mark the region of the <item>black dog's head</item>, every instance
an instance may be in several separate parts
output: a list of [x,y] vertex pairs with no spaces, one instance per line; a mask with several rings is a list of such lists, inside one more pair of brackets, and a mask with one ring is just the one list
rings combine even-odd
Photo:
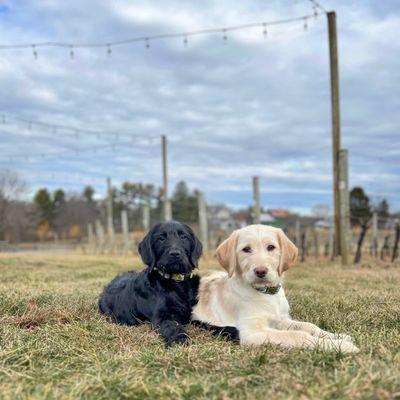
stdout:
[[202,253],[202,244],[194,234],[190,227],[185,224],[175,221],[157,223],[148,233],[139,244],[139,252],[144,263],[151,267],[156,267],[168,273],[188,273],[197,267],[198,261]]

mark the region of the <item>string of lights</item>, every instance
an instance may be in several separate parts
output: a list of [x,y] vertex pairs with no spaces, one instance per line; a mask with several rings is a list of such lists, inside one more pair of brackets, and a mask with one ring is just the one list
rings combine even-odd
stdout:
[[46,129],[52,136],[56,136],[60,134],[78,138],[82,135],[92,135],[97,137],[97,139],[110,139],[117,140],[126,133],[110,130],[106,131],[102,130],[95,130],[83,128],[78,128],[74,126],[65,125],[61,124],[46,122],[39,121],[13,115],[2,113],[0,119],[0,125],[4,125],[11,124],[17,122],[23,123],[28,131],[31,131],[35,127],[42,129]]
[[164,39],[181,39],[185,47],[188,45],[189,37],[216,34],[220,34],[224,42],[228,40],[228,33],[253,28],[260,28],[263,36],[267,38],[267,31],[269,27],[278,25],[291,24],[302,22],[304,30],[308,29],[308,21],[312,18],[316,18],[321,14],[326,12],[315,0],[310,0],[313,5],[313,13],[291,18],[229,26],[220,28],[213,28],[196,30],[177,33],[170,33],[158,34],[147,36],[133,37],[115,41],[79,43],[50,41],[33,43],[15,44],[0,45],[0,50],[23,49],[31,49],[35,59],[38,59],[38,48],[52,47],[65,48],[69,49],[70,58],[74,59],[76,49],[93,48],[105,48],[107,56],[111,56],[113,47],[128,45],[139,42],[143,43],[148,50],[151,42]]
[[108,144],[87,147],[72,149],[65,150],[60,152],[44,153],[34,154],[23,154],[19,153],[14,155],[5,155],[5,158],[11,161],[20,160],[29,161],[27,162],[48,159],[61,158],[67,156],[78,156],[85,152],[93,152],[95,153],[100,150],[109,149],[115,151],[117,147],[125,146],[134,144],[137,145],[141,142],[149,145],[153,144],[154,141],[159,139],[159,136],[149,136],[144,138],[133,138],[128,141],[108,143]]
[[320,3],[315,0],[309,0],[313,7],[314,11],[314,12],[319,9],[321,11],[326,14],[327,12],[327,11]]

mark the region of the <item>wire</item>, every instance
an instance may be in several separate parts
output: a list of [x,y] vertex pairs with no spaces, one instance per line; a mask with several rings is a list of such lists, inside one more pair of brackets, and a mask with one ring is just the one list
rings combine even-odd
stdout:
[[5,125],[11,120],[23,122],[27,124],[27,129],[31,130],[33,126],[36,126],[49,129],[53,135],[60,131],[70,131],[72,136],[78,136],[83,133],[91,135],[95,135],[99,138],[101,137],[105,138],[109,138],[111,136],[118,136],[120,132],[105,131],[77,128],[73,126],[67,125],[53,124],[55,123],[37,121],[13,115],[1,113],[0,126],[1,124]]
[[[319,14],[315,14],[309,15],[305,15],[298,17],[270,21],[251,23],[220,28],[202,29],[178,33],[160,34],[123,39],[118,41],[96,42],[83,43],[61,42],[52,41],[27,44],[20,44],[0,45],[0,50],[15,49],[32,49],[35,58],[37,58],[37,48],[42,47],[57,47],[68,48],[70,51],[70,57],[74,58],[74,49],[79,48],[103,48],[107,49],[107,53],[111,55],[111,47],[116,46],[126,45],[137,42],[145,42],[146,47],[150,47],[149,42],[156,40],[170,38],[182,38],[185,44],[187,43],[187,38],[190,36],[195,36],[211,34],[223,34],[226,38],[226,33],[258,27],[263,28],[270,26],[293,23],[309,19]],[[314,5],[322,10],[324,10],[316,1],[310,0]]]
[[92,151],[96,152],[98,150],[120,147],[120,146],[134,144],[138,144],[139,141],[134,139],[148,140],[148,144],[152,144],[154,139],[159,139],[159,136],[151,136],[144,138],[136,138],[129,141],[109,143],[104,145],[93,146],[81,148],[71,149],[65,151],[53,153],[42,153],[34,155],[30,154],[25,154],[5,155],[5,157],[11,161],[18,159],[23,159],[27,161],[32,161],[42,159],[48,159],[62,157],[68,155],[74,155],[79,156],[83,152],[88,151]]
[[314,6],[316,8],[320,9],[323,13],[327,14],[327,10],[319,3],[315,0],[309,0]]

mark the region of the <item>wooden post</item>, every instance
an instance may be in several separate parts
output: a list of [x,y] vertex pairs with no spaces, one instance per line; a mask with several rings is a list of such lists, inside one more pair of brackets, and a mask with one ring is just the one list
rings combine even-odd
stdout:
[[91,251],[95,250],[94,249],[95,242],[94,240],[94,236],[93,225],[92,223],[88,223],[87,227],[88,231],[88,245]]
[[313,231],[313,236],[314,254],[315,258],[318,259],[319,257],[319,246],[318,233],[316,228],[314,226]]
[[100,221],[101,220],[96,220],[96,233],[98,246],[97,244],[97,253],[98,251],[101,255],[103,253],[104,249],[104,232],[103,227]]
[[296,245],[299,249],[301,246],[301,224],[299,219],[296,220],[295,231],[295,237]]
[[259,177],[254,175],[253,180],[253,223],[255,224],[259,224],[261,223],[260,214],[260,196]]
[[334,258],[333,247],[334,249],[334,231],[333,220],[332,220],[329,228],[328,237],[328,257],[332,259]]
[[129,250],[129,232],[128,219],[128,215],[127,210],[122,210],[121,213],[121,222],[123,237],[123,255],[127,254]]
[[142,207],[142,227],[145,232],[146,232],[149,230],[150,226],[150,208],[148,204],[143,204]]
[[330,66],[331,96],[332,129],[333,157],[333,174],[334,208],[334,243],[333,256],[335,257],[341,254],[340,244],[341,242],[340,233],[340,210],[339,187],[339,164],[340,134],[340,110],[339,79],[338,56],[337,34],[336,25],[336,13],[332,11],[327,13],[328,22],[329,42]]
[[374,258],[378,257],[378,214],[375,210],[373,213],[372,220],[372,254]]
[[110,250],[112,250],[114,246],[114,235],[113,214],[113,195],[111,183],[111,180],[108,176],[107,181],[107,191],[108,195],[107,200],[107,230],[109,246]]
[[167,140],[165,135],[161,135],[162,141],[162,158],[163,180],[163,218],[166,222],[172,219],[171,205],[170,204],[168,196],[168,181],[167,158]]
[[340,245],[341,255],[341,259],[342,265],[348,265],[349,261],[349,241],[350,219],[350,200],[349,196],[348,175],[348,150],[342,148],[339,152],[339,185],[340,193],[339,191],[340,207],[340,234],[339,236],[341,240]]
[[199,232],[200,240],[202,243],[203,247],[203,251],[206,253],[208,250],[208,226],[207,215],[206,204],[203,192],[197,191],[198,208],[199,228]]
[[392,263],[396,260],[398,256],[398,252],[400,237],[400,223],[398,222],[397,221],[395,228],[395,236],[393,249],[391,261]]

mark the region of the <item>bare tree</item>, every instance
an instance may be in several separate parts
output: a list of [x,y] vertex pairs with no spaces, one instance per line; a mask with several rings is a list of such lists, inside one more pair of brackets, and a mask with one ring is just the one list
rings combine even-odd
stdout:
[[9,224],[9,213],[13,205],[21,194],[23,193],[26,187],[25,183],[21,180],[17,173],[13,172],[9,170],[0,170],[0,240],[5,238],[6,229]]

